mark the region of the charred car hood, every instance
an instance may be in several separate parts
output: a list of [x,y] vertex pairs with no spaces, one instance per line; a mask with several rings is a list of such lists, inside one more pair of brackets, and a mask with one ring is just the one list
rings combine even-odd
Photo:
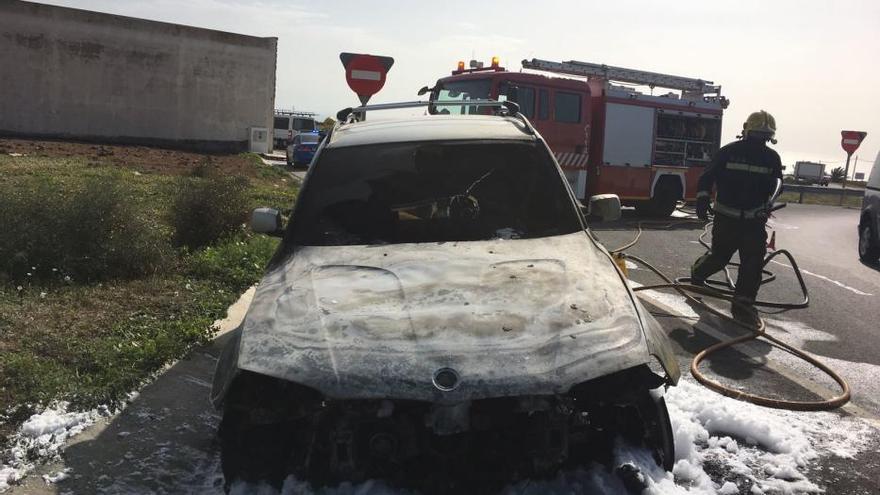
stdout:
[[[373,246],[302,247],[267,273],[260,284],[244,322],[236,359],[238,368],[292,381],[316,389],[329,398],[390,398],[449,402],[505,396],[562,393],[578,383],[648,362],[655,343],[647,340],[644,318],[625,283],[606,253],[597,248],[584,232],[539,239]],[[452,390],[442,391],[434,381],[449,381],[450,375],[434,379],[440,369],[451,369],[458,375]]]

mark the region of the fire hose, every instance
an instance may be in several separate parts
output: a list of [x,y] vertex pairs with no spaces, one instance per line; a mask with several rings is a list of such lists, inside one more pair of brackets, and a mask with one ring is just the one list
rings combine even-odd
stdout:
[[[842,406],[848,402],[851,394],[849,384],[837,373],[815,357],[802,350],[798,349],[767,333],[767,325],[759,316],[755,325],[737,319],[697,298],[694,294],[727,301],[734,305],[743,305],[734,298],[735,285],[729,273],[729,267],[740,265],[732,262],[724,269],[725,280],[707,279],[704,286],[693,285],[688,277],[672,279],[644,259],[623,252],[639,243],[643,231],[641,221],[635,238],[625,245],[609,252],[613,255],[621,256],[645,267],[662,279],[665,283],[635,287],[633,292],[663,289],[673,289],[692,303],[727,321],[747,330],[748,334],[714,344],[697,353],[692,360],[690,367],[691,375],[704,386],[728,397],[772,408],[805,411],[831,410]],[[714,353],[746,342],[761,339],[813,365],[837,383],[841,390],[840,394],[827,400],[811,401],[800,401],[771,398],[749,393],[729,387],[704,375],[699,368],[701,362]],[[786,310],[804,308],[809,305],[809,294],[802,274],[795,259],[788,250],[775,250],[763,259],[761,285],[772,282],[777,277],[765,267],[778,255],[787,258],[797,279],[803,299],[797,303],[756,300],[753,306]],[[706,239],[713,224],[708,222],[698,240],[708,250],[712,249]],[[786,205],[771,206],[781,191],[781,180],[768,206],[768,214]],[[690,223],[694,220],[669,223],[666,228],[682,223]]]

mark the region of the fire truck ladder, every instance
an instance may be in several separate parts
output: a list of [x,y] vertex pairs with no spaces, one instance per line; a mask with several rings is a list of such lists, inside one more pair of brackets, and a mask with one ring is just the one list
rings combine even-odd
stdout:
[[659,87],[685,91],[685,92],[703,95],[710,94],[720,94],[721,86],[705,80],[605,65],[578,61],[553,62],[534,58],[530,60],[522,60],[522,68],[532,69],[591,78],[599,78],[609,81],[615,81],[633,84],[646,85],[652,88]]

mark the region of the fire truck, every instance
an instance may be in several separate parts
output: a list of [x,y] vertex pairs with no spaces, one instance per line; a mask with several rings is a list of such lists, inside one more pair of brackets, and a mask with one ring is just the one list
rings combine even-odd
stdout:
[[[679,200],[693,201],[696,195],[698,178],[720,145],[722,114],[729,102],[721,93],[721,87],[705,80],[577,61],[557,62],[535,59],[521,61],[524,71],[509,71],[500,66],[496,56],[488,68],[473,60],[467,69],[462,60],[450,76],[439,79],[433,88],[423,88],[423,92],[430,91],[432,100],[462,100],[463,105],[433,109],[435,113],[479,113],[486,110],[475,106],[467,106],[466,101],[476,99],[516,100],[521,109],[547,141],[578,199],[586,199],[595,194],[613,193],[618,195],[624,205],[634,206],[642,214],[654,216],[670,216]],[[650,94],[637,90],[637,86],[650,88]],[[657,89],[666,90],[661,94],[654,94]]]

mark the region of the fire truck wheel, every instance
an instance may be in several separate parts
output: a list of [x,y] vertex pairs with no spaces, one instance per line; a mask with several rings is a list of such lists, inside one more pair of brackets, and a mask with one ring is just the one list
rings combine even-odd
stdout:
[[678,201],[681,197],[680,185],[672,182],[663,177],[655,189],[653,198],[647,204],[647,215],[655,217],[668,217],[675,211]]

